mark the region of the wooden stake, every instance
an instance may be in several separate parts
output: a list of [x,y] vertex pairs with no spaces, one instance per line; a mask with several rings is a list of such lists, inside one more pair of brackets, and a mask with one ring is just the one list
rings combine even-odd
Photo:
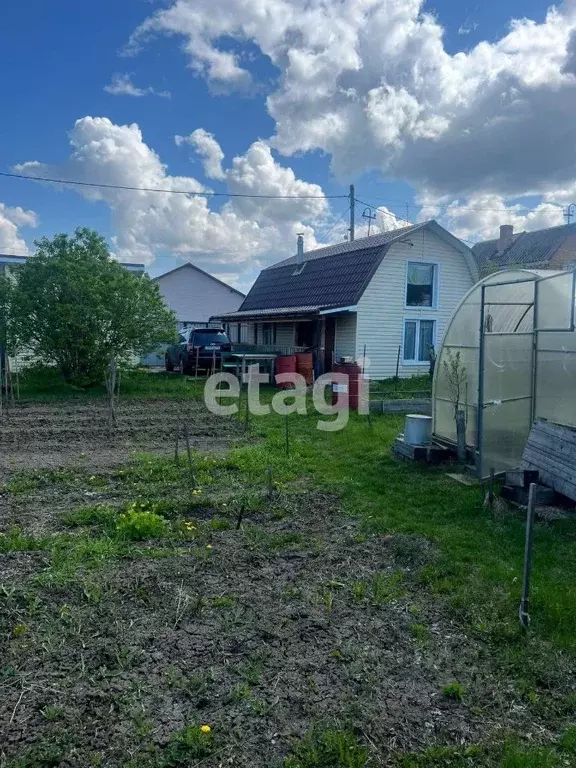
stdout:
[[236,530],[240,530],[245,511],[245,505],[242,505],[239,512],[236,523]]
[[288,415],[286,412],[285,417],[285,443],[286,455],[288,456],[290,452],[289,432],[289,428]]
[[179,456],[179,423],[178,423],[176,428],[175,437],[175,443],[174,460],[176,465],[178,466],[180,465]]
[[192,459],[189,436],[188,427],[187,423],[184,421],[183,429],[186,448],[187,454],[187,458],[191,481],[193,485],[196,485],[196,482],[193,470],[193,466]]
[[195,368],[195,379],[197,379],[198,375],[199,355],[199,347],[196,348]]
[[249,411],[248,383],[246,386],[246,401],[245,416],[245,420],[244,427],[247,432],[250,426],[249,421],[250,412]]
[[268,499],[271,500],[273,499],[274,492],[272,467],[270,465],[267,470],[267,491]]

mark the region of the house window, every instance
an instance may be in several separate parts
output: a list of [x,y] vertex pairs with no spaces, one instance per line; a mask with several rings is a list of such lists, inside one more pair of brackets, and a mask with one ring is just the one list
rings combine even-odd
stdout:
[[407,269],[406,296],[406,306],[411,307],[435,307],[437,299],[436,292],[436,265],[419,262],[408,262]]
[[262,323],[262,344],[265,346],[273,346],[276,342],[276,323]]
[[428,363],[430,358],[430,348],[434,347],[435,335],[435,320],[404,320],[404,332],[403,359],[404,363],[413,364],[419,364]]

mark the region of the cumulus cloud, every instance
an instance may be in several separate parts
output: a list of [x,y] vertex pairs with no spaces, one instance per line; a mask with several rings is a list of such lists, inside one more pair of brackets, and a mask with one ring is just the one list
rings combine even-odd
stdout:
[[169,6],[154,13],[134,33],[128,46],[133,52],[161,33],[183,39],[190,66],[211,84],[244,87],[255,78],[241,55],[241,43],[255,45],[276,67],[279,75],[266,101],[276,126],[273,145],[287,155],[319,149],[331,155],[333,171],[342,178],[375,168],[441,195],[497,194],[511,197],[526,194],[545,194],[576,179],[576,90],[575,59],[576,1],[568,0],[558,7],[551,7],[541,24],[525,18],[511,21],[507,34],[492,42],[483,41],[468,50],[450,54],[444,48],[442,27],[437,19],[423,10],[425,0],[349,0],[337,3],[286,0],[171,0]]
[[4,254],[13,255],[27,255],[29,251],[26,243],[18,230],[23,227],[29,227],[33,228],[37,226],[38,222],[35,212],[18,207],[10,207],[0,202],[0,252]]
[[212,134],[201,128],[194,131],[188,136],[175,135],[175,143],[179,146],[186,144],[192,146],[203,159],[204,171],[206,176],[212,179],[221,180],[226,177],[222,168],[222,162],[224,159],[224,153],[216,140]]
[[421,208],[420,219],[437,218],[441,224],[458,237],[469,242],[474,241],[498,238],[500,224],[511,224],[516,232],[533,230],[556,226],[564,223],[564,208],[557,203],[541,202],[533,209],[528,209],[520,203],[507,203],[502,196],[495,194],[476,194],[464,200],[455,200],[443,203],[432,197],[428,198],[424,195],[420,198]]
[[154,150],[146,144],[138,124],[118,125],[107,118],[87,116],[78,120],[70,132],[71,154],[62,165],[48,165],[34,160],[17,166],[18,172],[34,175],[55,175],[65,179],[174,191],[179,193],[133,191],[87,187],[70,187],[89,200],[105,202],[110,207],[115,231],[114,250],[120,260],[152,263],[157,253],[168,252],[190,258],[205,268],[220,273],[224,270],[238,272],[255,268],[294,253],[297,232],[304,232],[311,247],[316,243],[313,225],[327,213],[328,205],[320,187],[297,179],[291,169],[283,167],[274,160],[270,148],[262,142],[254,143],[244,156],[234,158],[225,178],[230,192],[257,194],[279,193],[315,196],[319,199],[288,200],[285,206],[276,201],[256,202],[232,199],[217,210],[211,208],[206,197],[190,194],[209,191],[194,177],[171,175]]
[[170,91],[157,91],[151,87],[141,88],[136,86],[132,81],[132,75],[116,73],[112,77],[111,82],[104,87],[105,91],[113,95],[123,95],[135,97],[141,97],[149,95],[155,95],[164,98],[171,98]]

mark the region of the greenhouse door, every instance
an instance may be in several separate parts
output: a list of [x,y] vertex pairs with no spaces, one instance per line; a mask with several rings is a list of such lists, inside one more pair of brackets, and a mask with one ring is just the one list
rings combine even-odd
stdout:
[[533,407],[534,314],[535,280],[528,279],[504,284],[482,285],[481,328],[479,366],[477,445],[477,466],[480,477],[487,477],[492,469],[499,473],[518,465],[531,428]]

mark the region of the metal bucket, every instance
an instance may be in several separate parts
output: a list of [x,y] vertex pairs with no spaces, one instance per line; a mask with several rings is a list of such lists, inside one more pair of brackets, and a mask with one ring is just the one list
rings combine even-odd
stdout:
[[404,435],[404,442],[409,445],[430,445],[431,441],[432,423],[432,416],[417,414],[410,414],[406,416]]

